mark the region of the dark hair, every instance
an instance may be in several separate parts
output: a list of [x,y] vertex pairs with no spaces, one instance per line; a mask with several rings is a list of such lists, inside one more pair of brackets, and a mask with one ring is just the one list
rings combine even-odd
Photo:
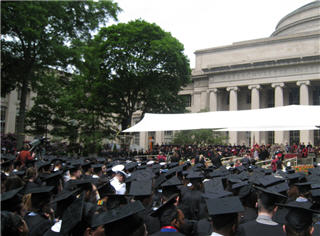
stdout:
[[177,206],[172,205],[163,211],[160,217],[160,225],[161,227],[165,226],[169,226],[174,219],[178,219],[178,211],[176,207]]
[[51,196],[50,193],[32,193],[31,196],[31,204],[32,208],[35,212],[39,212],[43,211],[43,209],[50,201]]
[[310,232],[310,228],[311,226],[303,230],[298,232],[294,229],[288,225],[285,225],[285,229],[288,236],[311,236]]
[[258,211],[261,211],[263,207],[267,212],[272,212],[275,206],[275,198],[270,196],[269,195],[265,193],[261,193],[258,198]]
[[6,211],[2,211],[1,214],[1,234],[4,235],[16,236],[20,235],[20,233],[18,229],[22,224],[23,226],[23,222],[22,217],[11,212]]
[[233,225],[237,224],[238,220],[238,213],[233,213],[229,214],[223,214],[212,216],[211,216],[213,228],[217,230],[219,230],[224,229],[222,230],[230,229]]

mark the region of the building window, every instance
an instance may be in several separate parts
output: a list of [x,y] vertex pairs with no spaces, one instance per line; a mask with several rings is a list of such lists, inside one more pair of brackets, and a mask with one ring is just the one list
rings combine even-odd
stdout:
[[140,143],[140,132],[136,132],[134,133],[133,134],[133,144],[138,145],[139,147]]
[[300,132],[296,130],[294,131],[290,131],[290,145],[293,145],[295,142],[295,144],[299,144],[300,136]]
[[4,134],[5,127],[6,113],[7,107],[5,106],[1,106],[1,122],[0,120],[1,124],[1,134]]
[[249,93],[251,92],[247,93],[246,99],[246,103],[249,104],[251,104],[251,93]]
[[290,88],[289,93],[289,105],[299,105],[300,96],[298,95],[300,95],[299,90],[299,88]]
[[267,95],[267,107],[274,107],[275,103],[274,105],[274,95],[275,97],[274,92],[274,90],[272,89],[273,90],[268,90]]
[[180,95],[183,97],[185,104],[186,107],[191,107],[191,95],[189,94],[185,94],[187,95]]
[[313,103],[311,104],[316,105],[320,105],[320,87],[315,87],[313,91]]
[[250,146],[251,142],[251,132],[250,131],[246,131],[246,135],[247,145]]
[[316,130],[314,130],[314,146],[319,146],[320,144],[320,129]]
[[164,143],[167,144],[171,143],[171,142],[173,138],[173,131],[164,131]]
[[274,131],[269,131],[267,132],[268,136],[268,144],[274,144]]

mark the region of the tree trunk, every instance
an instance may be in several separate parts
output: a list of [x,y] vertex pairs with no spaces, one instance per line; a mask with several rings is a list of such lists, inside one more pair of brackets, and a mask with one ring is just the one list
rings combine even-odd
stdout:
[[17,121],[16,133],[17,135],[17,150],[20,150],[23,146],[24,141],[25,137],[24,131],[25,121],[26,106],[26,102],[28,90],[28,79],[25,77],[23,80],[22,86],[21,89],[21,96],[19,106],[19,113]]

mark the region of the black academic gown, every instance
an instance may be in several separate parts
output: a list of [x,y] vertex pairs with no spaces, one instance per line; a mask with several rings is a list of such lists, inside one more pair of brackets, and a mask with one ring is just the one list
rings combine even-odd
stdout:
[[44,216],[40,214],[36,214],[33,216],[27,214],[24,218],[26,222],[29,229],[29,236],[42,236],[50,229],[53,224],[53,222],[52,222]]
[[213,231],[212,225],[210,221],[208,219],[204,218],[205,219],[202,219],[197,222],[196,229],[196,234],[194,235],[200,236],[204,236],[211,235],[211,234]]
[[256,219],[258,215],[257,214],[257,210],[253,208],[247,207],[246,206],[245,210],[241,216],[239,224],[243,224]]
[[272,226],[274,225],[268,225],[259,223],[255,220],[239,225],[237,236],[283,236],[287,235],[283,232],[282,225],[278,225]]
[[152,234],[160,230],[160,222],[158,218],[150,216],[152,209],[148,208],[145,208],[144,210],[138,213],[139,216],[143,219],[144,219],[145,224],[148,232],[148,234]]

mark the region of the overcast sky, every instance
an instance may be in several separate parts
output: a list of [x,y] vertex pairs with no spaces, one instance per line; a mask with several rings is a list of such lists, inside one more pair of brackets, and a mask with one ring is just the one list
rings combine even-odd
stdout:
[[185,53],[189,58],[191,68],[194,68],[195,62],[194,51],[201,49],[215,47],[232,44],[234,42],[269,37],[275,29],[278,22],[285,16],[296,9],[312,1],[313,0],[115,0],[123,10],[118,16],[120,22],[126,22],[140,18],[148,22],[157,24],[164,30],[171,33],[173,37],[177,38],[185,46]]

